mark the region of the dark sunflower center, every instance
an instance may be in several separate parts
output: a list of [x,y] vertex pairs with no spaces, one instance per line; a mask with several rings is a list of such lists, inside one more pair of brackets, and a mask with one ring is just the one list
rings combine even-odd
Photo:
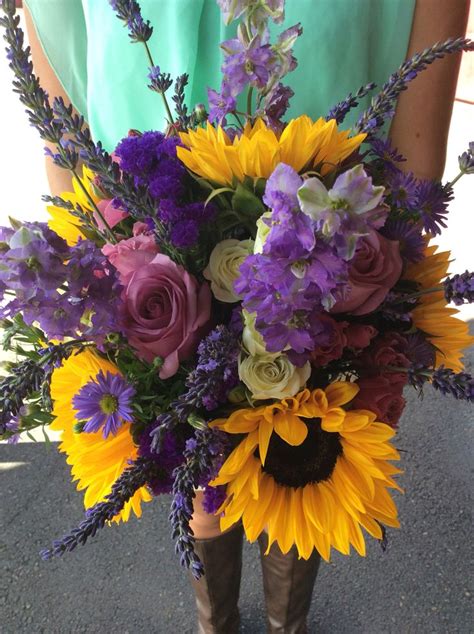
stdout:
[[329,479],[334,469],[338,456],[342,454],[342,447],[340,441],[339,434],[327,432],[321,429],[321,419],[307,419],[308,434],[304,442],[298,446],[290,446],[275,433],[272,434],[265,464],[263,470],[274,478],[277,483],[284,486],[299,488],[311,483],[314,484]]

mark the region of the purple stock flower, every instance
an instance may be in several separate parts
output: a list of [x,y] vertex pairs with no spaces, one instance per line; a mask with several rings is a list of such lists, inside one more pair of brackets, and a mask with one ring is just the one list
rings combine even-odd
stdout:
[[465,303],[470,303],[474,302],[474,273],[466,270],[463,274],[457,274],[446,279],[443,284],[446,299],[448,303],[452,302],[456,305],[461,305]]
[[316,230],[326,239],[331,239],[332,243],[336,245],[337,253],[346,260],[350,260],[354,254],[358,238],[369,233],[371,228],[378,228],[384,224],[387,211],[381,205],[384,192],[384,186],[373,186],[371,177],[367,175],[362,165],[358,165],[338,176],[332,188],[328,190],[320,179],[315,177],[307,179],[298,191],[298,198],[302,211],[314,221]]
[[102,370],[95,377],[82,387],[72,400],[76,419],[80,422],[84,422],[83,431],[88,433],[97,432],[102,428],[103,437],[106,438],[111,434],[115,435],[122,424],[133,420],[131,405],[136,390],[131,386],[118,374],[113,374],[108,371],[105,375]]

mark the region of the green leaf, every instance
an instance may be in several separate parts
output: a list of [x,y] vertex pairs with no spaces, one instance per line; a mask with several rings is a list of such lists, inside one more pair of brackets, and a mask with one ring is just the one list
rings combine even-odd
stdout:
[[38,442],[37,441],[28,429],[26,432],[27,437],[34,442]]

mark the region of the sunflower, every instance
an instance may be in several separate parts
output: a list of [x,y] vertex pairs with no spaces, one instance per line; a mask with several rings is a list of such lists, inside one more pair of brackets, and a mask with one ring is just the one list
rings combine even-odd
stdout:
[[[77,490],[85,490],[84,504],[87,509],[102,501],[111,490],[113,484],[127,466],[129,461],[136,458],[137,450],[133,443],[130,431],[130,423],[122,423],[116,434],[103,438],[102,430],[92,433],[74,433],[74,427],[77,421],[71,400],[78,391],[101,371],[105,373],[118,374],[118,369],[112,364],[87,349],[82,352],[67,359],[62,366],[53,372],[51,384],[51,394],[54,401],[53,414],[56,418],[51,425],[51,429],[62,432],[59,449],[67,454],[67,462],[71,467],[72,479],[78,481]],[[128,520],[132,509],[137,516],[141,517],[141,502],[149,501],[151,497],[146,488],[140,488],[114,519],[115,522]]]
[[[82,224],[81,220],[66,209],[53,205],[48,205],[47,210],[50,216],[48,223],[49,228],[65,240],[69,246],[75,245],[80,238],[84,238],[84,234],[81,230]],[[91,202],[75,176],[72,180],[73,192],[62,192],[60,197],[76,206],[78,203],[84,211],[92,212]],[[95,193],[92,184],[95,174],[87,167],[83,165],[83,174],[80,181],[95,203],[100,200]]]
[[177,147],[178,157],[191,171],[217,184],[232,185],[234,180],[243,181],[246,176],[254,178],[268,178],[280,162],[286,163],[299,172],[305,167],[310,168],[318,167],[323,175],[327,173],[359,147],[366,135],[362,133],[349,138],[350,130],[339,131],[335,120],[326,121],[322,117],[314,123],[308,116],[304,115],[290,121],[281,134],[277,134],[264,123],[262,119],[257,119],[254,125],[247,124],[241,136],[236,136],[232,142],[221,126],[215,127],[208,123],[206,127],[180,134],[184,147]]
[[315,547],[325,560],[329,560],[331,547],[347,555],[351,544],[360,555],[365,555],[365,543],[361,527],[378,540],[383,536],[380,523],[394,527],[399,527],[396,508],[387,488],[400,489],[391,476],[401,472],[387,461],[399,459],[399,454],[388,441],[396,433],[387,425],[376,421],[376,416],[368,410],[345,411],[341,406],[350,402],[359,390],[354,383],[336,382],[321,390],[304,390],[295,397],[261,407],[236,411],[227,419],[217,420],[210,424],[229,433],[247,435],[225,461],[212,485],[227,485],[227,497],[221,509],[221,529],[225,530],[241,519],[247,536],[253,542],[266,527],[269,537],[269,546],[276,541],[284,554],[295,544],[301,557],[308,559]]
[[[468,324],[455,317],[459,312],[456,308],[448,307],[443,291],[421,295],[418,305],[412,312],[412,318],[414,326],[425,333],[428,339],[437,349],[435,363],[437,367],[442,365],[457,372],[462,371],[464,366],[462,362],[463,350],[474,343],[474,338],[469,333]],[[421,290],[440,286],[442,282],[447,276],[450,262],[450,252],[437,252],[437,245],[426,246],[424,259],[418,263],[411,265],[407,271],[406,278],[419,283]]]

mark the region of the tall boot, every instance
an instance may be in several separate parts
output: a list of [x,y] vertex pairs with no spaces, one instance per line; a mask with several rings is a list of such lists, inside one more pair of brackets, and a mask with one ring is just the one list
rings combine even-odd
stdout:
[[314,586],[320,562],[320,556],[316,549],[308,560],[300,559],[295,545],[285,556],[276,543],[272,544],[269,554],[265,555],[268,545],[268,536],[265,532],[260,535],[259,540],[265,599],[267,611],[267,626],[269,634],[304,634],[307,630],[306,621],[310,606]]
[[240,587],[242,564],[243,529],[240,525],[215,538],[203,539],[195,539],[195,549],[204,567],[204,576],[197,581],[191,574],[191,583],[194,590],[198,615],[198,634],[236,634],[239,630],[239,620],[238,602]]

